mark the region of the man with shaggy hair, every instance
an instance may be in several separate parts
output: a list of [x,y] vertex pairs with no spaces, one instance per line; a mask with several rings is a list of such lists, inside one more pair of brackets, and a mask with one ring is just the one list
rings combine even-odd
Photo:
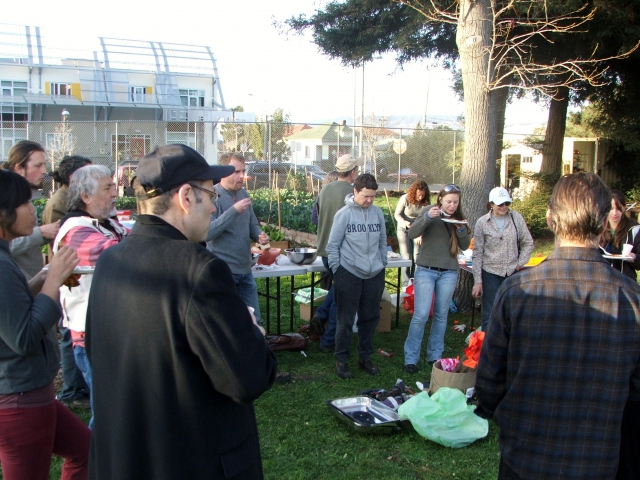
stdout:
[[525,270],[506,279],[497,293],[478,366],[475,386],[479,404],[476,413],[485,418],[493,419],[499,427],[500,460],[499,479],[614,479],[618,468],[621,422],[627,398],[638,398],[640,385],[640,285],[612,268],[603,258],[598,248],[598,237],[602,233],[611,205],[611,195],[601,179],[593,173],[578,173],[562,177],[555,187],[549,203],[547,221],[556,238],[556,249],[539,266]]

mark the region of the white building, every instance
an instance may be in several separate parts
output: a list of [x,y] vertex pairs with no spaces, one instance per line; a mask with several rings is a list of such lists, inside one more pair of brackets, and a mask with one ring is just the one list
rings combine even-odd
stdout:
[[[59,143],[54,126],[64,120],[72,124],[76,145],[81,146],[76,152],[105,164],[138,159],[157,144],[184,143],[195,147],[213,164],[216,160],[215,124],[222,118],[230,116],[225,107],[215,59],[210,47],[162,43],[150,41],[99,38],[99,50],[88,52],[85,58],[72,58],[44,44],[39,27],[0,25],[0,106],[2,117],[0,125],[0,158],[5,159],[10,148],[16,141],[27,138],[49,145]],[[125,122],[126,126],[114,127],[117,122]]]

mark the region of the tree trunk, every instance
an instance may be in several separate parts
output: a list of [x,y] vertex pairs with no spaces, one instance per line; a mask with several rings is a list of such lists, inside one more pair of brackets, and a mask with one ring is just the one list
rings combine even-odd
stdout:
[[503,138],[505,122],[506,109],[509,92],[509,88],[500,88],[494,92],[498,95],[497,102],[497,109],[496,120],[497,124],[496,129],[497,134],[496,143],[496,163],[494,171],[494,179],[493,186],[501,186],[501,180],[500,169],[497,164],[501,159],[501,155],[503,147]]
[[[461,176],[462,197],[461,202],[465,216],[473,227],[478,218],[486,212],[485,206],[489,191],[494,186],[494,177],[497,154],[497,115],[502,94],[498,91],[489,91],[488,82],[493,74],[489,60],[489,53],[491,45],[491,0],[460,0],[460,7],[456,39],[460,56],[465,106],[465,136],[464,155]],[[460,274],[454,300],[462,312],[468,310],[471,305],[471,282],[467,279],[468,275]]]
[[548,176],[560,176],[562,173],[562,157],[564,138],[566,127],[566,119],[569,102],[569,91],[568,87],[560,87],[558,96],[562,99],[558,100],[552,99],[550,105],[544,143],[542,163],[540,173],[544,175],[543,179]]

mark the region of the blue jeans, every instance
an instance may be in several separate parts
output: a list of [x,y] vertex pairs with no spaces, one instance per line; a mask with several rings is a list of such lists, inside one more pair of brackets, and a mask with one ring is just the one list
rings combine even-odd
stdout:
[[[409,239],[408,234],[408,230],[398,228],[397,231],[397,236],[400,254],[403,258],[413,260],[414,264],[416,262],[418,255],[420,246],[416,244],[414,239]],[[402,285],[405,286],[409,284],[409,279],[414,277],[415,271],[415,264],[410,267],[401,268],[401,277]]]
[[[331,348],[335,343],[337,320],[337,305],[335,299],[334,285],[333,283],[325,299],[316,312],[319,317],[327,319],[327,325],[324,333],[320,339],[320,345],[326,348]],[[328,264],[328,257],[321,257],[323,264],[327,270],[332,281],[333,282],[334,275]]]
[[385,272],[384,268],[374,277],[366,279],[359,278],[340,266],[334,276],[335,297],[338,312],[337,319],[337,329],[335,339],[336,348],[334,356],[338,362],[348,363],[353,333],[353,328],[356,312],[358,316],[357,326],[358,330],[358,339],[357,348],[359,360],[368,361],[373,353],[373,340],[376,328],[380,319],[380,301],[384,288]]
[[[92,413],[93,411],[92,379],[92,372],[86,352],[85,348],[80,346],[76,345],[73,350],[75,361],[78,367],[82,373],[84,379],[86,383],[89,388],[90,394],[90,402]],[[92,429],[93,427],[94,418],[93,415],[89,423],[89,428]]]
[[456,270],[439,271],[417,266],[414,281],[414,314],[410,324],[407,338],[404,345],[405,359],[405,364],[417,365],[420,358],[420,352],[425,326],[429,316],[434,289],[435,291],[435,300],[433,321],[427,347],[427,361],[431,362],[440,359],[444,350],[444,339],[446,331],[449,306],[455,290],[458,274]]
[[496,295],[499,288],[506,278],[506,277],[499,276],[482,270],[481,273],[483,291],[482,292],[482,312],[481,316],[482,320],[482,331],[487,332],[489,324],[491,318],[491,314]]
[[232,274],[235,281],[238,295],[242,298],[246,305],[252,307],[254,310],[254,314],[257,322],[261,325],[261,318],[259,304],[257,287],[252,273],[246,274]]
[[57,397],[59,401],[70,402],[89,395],[89,389],[84,381],[82,373],[78,368],[75,361],[70,330],[59,324],[59,331],[61,335],[60,345],[62,374],[63,386]]

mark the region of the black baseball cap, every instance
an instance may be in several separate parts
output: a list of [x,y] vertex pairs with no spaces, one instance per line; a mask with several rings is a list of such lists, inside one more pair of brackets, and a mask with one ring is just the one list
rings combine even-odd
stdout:
[[231,175],[235,171],[235,167],[230,165],[210,165],[200,153],[188,146],[180,144],[170,144],[168,145],[155,147],[154,150],[140,159],[135,176],[146,192],[145,198],[152,198],[193,180],[212,180],[214,184],[219,182],[221,178]]

